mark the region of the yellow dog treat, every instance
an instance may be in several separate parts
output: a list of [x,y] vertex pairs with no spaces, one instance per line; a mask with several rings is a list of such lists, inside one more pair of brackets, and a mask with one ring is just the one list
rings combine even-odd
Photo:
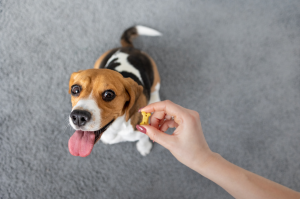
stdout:
[[149,122],[149,118],[151,115],[151,113],[141,112],[143,116],[142,123],[141,121],[140,125],[149,125],[148,120]]

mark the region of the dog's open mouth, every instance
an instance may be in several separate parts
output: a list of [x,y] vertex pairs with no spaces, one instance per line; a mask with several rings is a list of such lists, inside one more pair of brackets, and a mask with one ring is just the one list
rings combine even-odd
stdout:
[[100,129],[96,131],[85,131],[77,130],[70,138],[68,143],[69,151],[73,156],[79,156],[84,157],[88,156],[91,152],[95,143],[101,138],[101,136],[113,122],[115,120],[113,120]]

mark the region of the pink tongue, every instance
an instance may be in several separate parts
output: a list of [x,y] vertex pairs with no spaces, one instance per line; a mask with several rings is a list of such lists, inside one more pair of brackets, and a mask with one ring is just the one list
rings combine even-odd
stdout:
[[69,151],[73,156],[79,156],[84,157],[88,156],[91,152],[93,148],[95,139],[95,135],[93,131],[85,131],[77,130],[70,138],[68,143]]

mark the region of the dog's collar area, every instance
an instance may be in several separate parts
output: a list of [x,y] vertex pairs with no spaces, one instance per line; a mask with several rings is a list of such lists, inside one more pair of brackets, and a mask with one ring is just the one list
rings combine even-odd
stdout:
[[96,143],[101,134],[105,132],[104,131],[114,122],[114,119],[111,121],[102,128],[100,130],[94,131],[95,135],[95,142],[93,143]]

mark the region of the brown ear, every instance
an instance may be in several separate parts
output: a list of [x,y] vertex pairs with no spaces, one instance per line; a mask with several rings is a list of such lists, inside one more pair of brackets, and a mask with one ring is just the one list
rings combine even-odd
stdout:
[[68,90],[69,94],[71,94],[71,86],[72,86],[77,75],[81,72],[83,71],[81,70],[80,70],[77,72],[72,73],[69,81],[69,92]]
[[130,78],[124,78],[124,85],[126,90],[129,95],[129,99],[127,103],[128,103],[126,107],[125,108],[125,118],[127,122],[131,117],[132,115],[138,111],[139,105],[139,101],[141,101],[143,91],[143,87],[142,86],[137,84],[137,82],[136,82]]

